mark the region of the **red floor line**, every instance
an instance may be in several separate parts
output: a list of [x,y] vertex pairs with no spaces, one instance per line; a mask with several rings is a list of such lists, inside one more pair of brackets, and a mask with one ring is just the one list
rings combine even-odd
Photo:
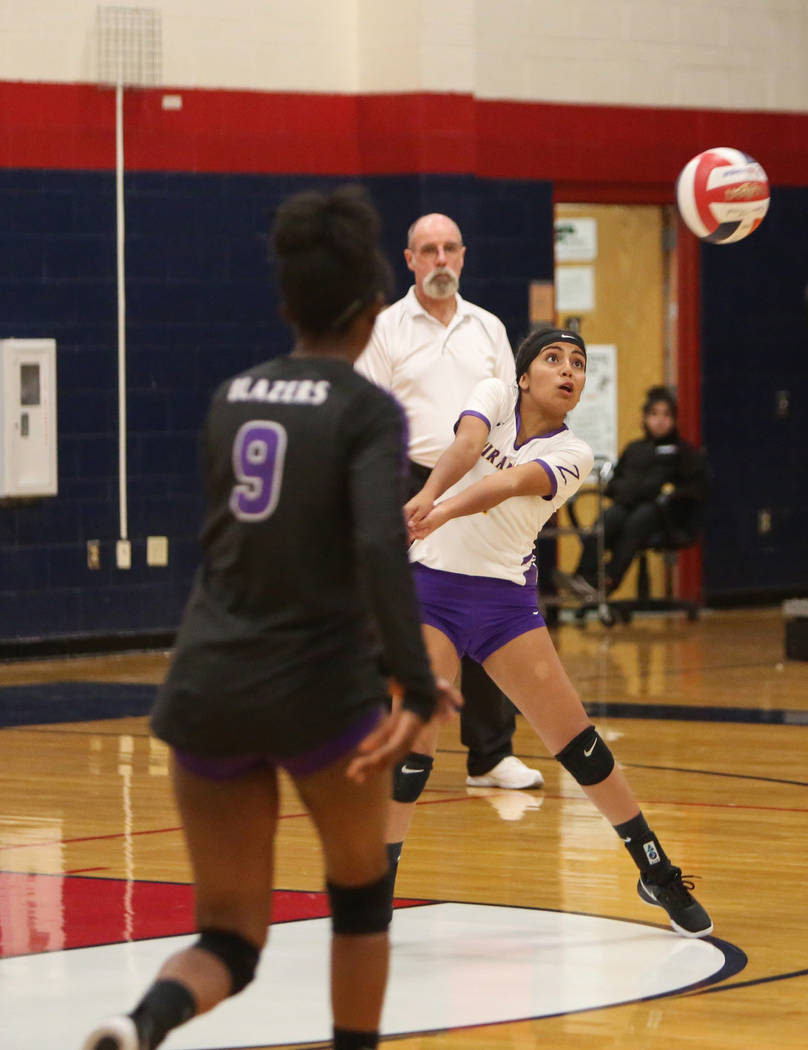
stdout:
[[[752,811],[808,813],[808,807],[789,807],[750,805],[734,803],[713,803],[672,800],[641,799],[637,801],[643,806],[657,805],[663,806],[710,808],[739,810],[739,812]],[[490,795],[480,795],[418,800],[420,805],[426,805],[479,800],[495,797],[497,789],[493,789]],[[575,796],[570,796],[542,792],[535,797],[547,799],[579,802],[588,806],[592,806],[588,799]]]
[[39,848],[43,846],[60,845],[66,845],[92,841],[149,835],[181,831],[182,826],[167,828],[151,829],[126,833],[127,832],[118,832],[101,835],[87,836],[66,839],[46,840],[29,843],[18,843],[6,845],[0,845],[0,852],[19,849],[32,848]]
[[[718,809],[728,809],[740,812],[789,812],[803,814],[808,812],[807,807],[788,807],[749,805],[743,805],[735,803],[712,803],[646,799],[640,801],[643,807],[652,806],[665,806]],[[128,835],[133,837],[182,831],[182,826],[168,828],[152,829],[128,833],[119,832],[102,835],[80,837],[69,839],[46,840],[37,842],[0,845],[0,853],[20,849],[39,848],[43,846],[75,844],[85,842],[124,838]],[[444,798],[422,798],[418,805],[428,805],[478,801],[492,797],[488,795],[475,795]],[[591,806],[587,798],[543,793],[539,797],[552,800],[578,802]],[[296,819],[309,816],[305,811],[286,815],[279,819]]]
[[[123,832],[110,833],[102,835],[86,836],[66,839],[44,840],[34,842],[0,845],[0,854],[5,851],[56,845],[65,845],[119,838],[160,834],[182,831],[182,826],[165,828],[149,829],[127,833]],[[305,810],[297,813],[286,814],[278,818],[282,820],[303,818],[309,816]]]

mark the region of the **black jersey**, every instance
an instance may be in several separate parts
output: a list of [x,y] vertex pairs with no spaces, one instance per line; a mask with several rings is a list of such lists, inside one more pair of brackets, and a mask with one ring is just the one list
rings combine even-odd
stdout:
[[179,629],[175,656],[151,718],[156,733],[175,747],[205,756],[270,751],[284,756],[316,747],[384,697],[376,638],[380,640],[387,669],[405,688],[405,705],[427,717],[435,705],[435,687],[423,645],[407,555],[403,513],[405,422],[397,403],[338,358],[294,356],[272,360],[225,382],[214,395],[201,438],[207,508],[201,534],[203,559]]

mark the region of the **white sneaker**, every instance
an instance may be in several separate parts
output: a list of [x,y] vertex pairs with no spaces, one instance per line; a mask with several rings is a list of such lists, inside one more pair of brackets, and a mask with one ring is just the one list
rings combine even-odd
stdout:
[[82,1050],[140,1050],[140,1042],[136,1027],[130,1016],[121,1015],[108,1018],[98,1024],[88,1036],[82,1045]]
[[513,789],[537,788],[543,786],[543,777],[540,771],[530,768],[514,755],[509,755],[504,758],[485,774],[481,776],[467,776],[466,785],[473,787],[491,787]]

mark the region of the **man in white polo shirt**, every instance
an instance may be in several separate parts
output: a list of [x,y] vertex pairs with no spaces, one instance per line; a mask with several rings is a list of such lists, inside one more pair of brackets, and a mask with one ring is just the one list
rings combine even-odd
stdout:
[[[422,216],[409,228],[405,260],[415,279],[406,295],[378,315],[370,343],[356,363],[357,369],[373,382],[391,392],[403,405],[409,424],[409,453],[413,493],[419,490],[442,453],[454,439],[453,427],[471,390],[482,379],[494,376],[513,386],[516,399],[514,358],[503,323],[493,314],[465,300],[457,293],[466,249],[458,226],[450,217],[435,213]],[[468,785],[482,787],[522,788],[541,787],[543,776],[513,755],[512,738],[515,727],[514,707],[473,660],[462,660],[462,690],[466,702],[461,712],[461,739],[467,750]],[[411,795],[424,789],[431,767],[431,757],[409,754],[396,771],[395,795]]]

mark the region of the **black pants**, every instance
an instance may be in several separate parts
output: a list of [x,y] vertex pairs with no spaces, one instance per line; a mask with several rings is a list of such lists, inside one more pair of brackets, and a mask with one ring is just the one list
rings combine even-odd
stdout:
[[[511,702],[492,681],[481,666],[468,657],[463,657],[461,665],[461,689],[465,702],[460,714],[461,743],[468,749],[467,769],[470,776],[479,776],[485,774],[503,758],[513,753],[512,738],[515,728],[515,708]],[[410,462],[411,496],[420,490],[430,473],[429,469]]]
[[[665,527],[666,519],[662,507],[654,502],[645,502],[630,508],[615,503],[603,512],[604,546],[612,554],[605,568],[610,589],[615,589],[622,580],[637,552],[645,548],[652,535]],[[576,571],[594,585],[597,577],[597,537],[591,534],[584,542],[581,557]]]

